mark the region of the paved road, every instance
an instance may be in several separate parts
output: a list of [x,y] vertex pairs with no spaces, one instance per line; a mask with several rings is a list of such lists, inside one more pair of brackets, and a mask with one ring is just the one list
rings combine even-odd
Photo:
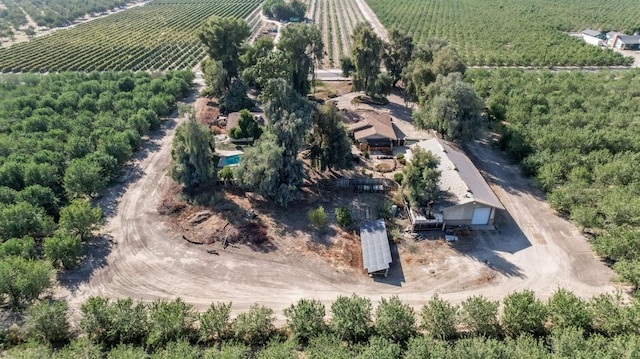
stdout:
[[316,70],[316,78],[320,80],[329,82],[332,81],[347,81],[351,79],[348,77],[343,77],[342,74],[342,70],[340,69],[320,69]]

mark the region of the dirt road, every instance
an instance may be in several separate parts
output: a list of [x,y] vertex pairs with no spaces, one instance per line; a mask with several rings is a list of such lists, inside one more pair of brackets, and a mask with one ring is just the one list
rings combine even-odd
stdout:
[[[62,275],[56,295],[67,300],[75,311],[89,296],[100,295],[116,298],[131,297],[147,301],[178,296],[202,310],[214,301],[232,301],[234,313],[246,311],[253,302],[271,306],[282,319],[282,309],[303,297],[318,299],[329,305],[337,296],[355,293],[368,297],[377,302],[381,296],[398,295],[407,303],[418,308],[435,292],[456,303],[471,295],[482,294],[493,299],[500,299],[510,292],[527,288],[534,290],[541,297],[548,297],[557,287],[565,287],[584,297],[614,290],[610,280],[612,273],[592,255],[587,244],[574,226],[552,214],[542,196],[529,188],[526,180],[487,144],[478,143],[471,146],[481,167],[492,177],[495,190],[513,217],[501,214],[498,232],[473,232],[474,239],[467,246],[453,247],[460,254],[445,259],[446,271],[443,276],[428,276],[430,262],[419,268],[394,263],[389,280],[374,281],[357,271],[333,268],[320,258],[303,256],[282,239],[275,238],[272,249],[266,252],[229,248],[218,256],[207,254],[207,247],[190,244],[182,239],[182,233],[174,233],[157,210],[161,197],[172,184],[166,173],[175,126],[185,119],[176,119],[167,123],[163,131],[152,136],[127,172],[100,203],[107,217],[100,238],[89,244],[88,257],[81,269]],[[478,275],[489,270],[496,275],[484,285],[478,285]]]

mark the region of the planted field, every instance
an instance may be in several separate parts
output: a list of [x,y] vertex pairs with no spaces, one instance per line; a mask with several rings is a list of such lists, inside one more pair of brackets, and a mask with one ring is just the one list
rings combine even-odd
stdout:
[[213,15],[226,16],[245,17],[258,6],[260,0],[214,1],[190,0],[157,0],[145,6],[128,10],[24,43],[0,50],[0,72],[55,72],[69,70],[85,71],[122,70],[150,70],[189,69],[196,65],[204,56],[204,50],[195,33],[202,21]]
[[566,32],[583,30],[589,28],[600,30],[614,30],[632,33],[640,29],[640,8],[635,0],[616,0],[604,2],[599,0],[571,1],[540,0],[507,2],[500,0],[406,0],[389,1],[382,0],[366,0],[386,28],[395,25],[413,34],[416,41],[424,42],[429,38],[443,38],[451,41],[469,65],[543,65],[547,66],[562,65],[617,65],[628,64],[628,60],[610,50],[602,50],[594,46],[587,45],[580,39],[568,36]]
[[357,23],[365,21],[361,11],[355,0],[309,0],[308,5],[307,17],[313,20],[319,27],[323,33],[323,40],[325,47],[325,58],[323,63],[323,67],[328,68],[335,68],[340,66],[340,57],[343,55],[350,55],[352,41],[351,36],[353,29]]

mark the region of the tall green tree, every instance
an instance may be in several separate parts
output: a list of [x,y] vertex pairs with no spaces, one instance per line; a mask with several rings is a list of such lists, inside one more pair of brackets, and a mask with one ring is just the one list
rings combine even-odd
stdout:
[[266,343],[273,333],[275,328],[273,323],[275,319],[273,316],[273,310],[264,306],[253,304],[248,312],[242,313],[237,316],[233,323],[233,327],[236,339],[240,340],[251,345],[262,344]]
[[417,128],[435,130],[441,133],[447,140],[459,142],[467,141],[473,138],[483,121],[482,112],[484,108],[484,104],[478,96],[472,86],[464,82],[460,73],[452,73],[446,76],[438,76],[435,82],[429,85],[420,101],[420,107],[418,111],[414,112],[413,117]]
[[229,77],[227,72],[223,66],[222,61],[217,61],[207,57],[201,64],[206,87],[202,90],[202,95],[207,96],[219,97],[223,95],[229,86]]
[[240,111],[240,117],[238,121],[238,126],[229,129],[229,136],[235,139],[248,138],[252,138],[255,140],[259,139],[259,138],[262,133],[262,129],[259,124],[254,117],[248,110],[244,109]]
[[71,235],[78,236],[82,241],[89,239],[100,224],[102,219],[102,211],[100,207],[92,207],[88,201],[81,199],[76,199],[61,210],[60,214],[59,227]]
[[372,324],[372,307],[369,299],[355,295],[354,293],[351,297],[339,296],[333,303],[331,307],[332,318],[330,324],[332,330],[339,338],[353,342],[367,339],[370,333]]
[[108,180],[102,172],[104,170],[97,164],[85,157],[71,160],[65,172],[63,183],[68,197],[73,198],[84,196],[92,196],[104,189]]
[[458,319],[457,315],[458,307],[441,298],[435,293],[430,300],[423,306],[420,313],[421,317],[421,328],[427,331],[428,335],[434,338],[444,339],[448,339],[452,338],[456,335],[457,331],[456,327],[458,323]]
[[401,79],[402,72],[412,58],[414,46],[412,37],[395,26],[390,29],[388,34],[389,42],[385,45],[383,58],[385,66],[392,79],[392,86],[396,86],[397,82]]
[[29,335],[40,341],[55,345],[64,344],[68,338],[70,326],[67,316],[68,306],[66,302],[62,301],[50,302],[43,301],[33,305],[28,308],[25,320],[25,327]]
[[471,296],[461,303],[459,314],[459,321],[471,334],[481,336],[496,336],[499,334],[500,328],[498,320],[498,315],[499,301],[491,301],[481,295],[479,296]]
[[199,335],[201,341],[206,342],[213,340],[222,340],[228,335],[231,328],[230,316],[232,303],[212,303],[206,312],[200,314],[199,323],[200,321]]
[[353,75],[353,90],[358,91],[364,91],[366,95],[373,96],[378,95],[376,83],[380,74],[380,65],[384,49],[383,41],[377,35],[369,23],[360,23],[355,26],[352,34],[353,42],[351,53],[355,69]]
[[205,46],[208,56],[215,61],[220,61],[224,70],[227,72],[228,78],[226,82],[227,86],[230,84],[230,79],[237,77],[240,64],[241,45],[246,41],[250,34],[250,28],[245,20],[232,17],[228,17],[212,16],[203,23],[198,31],[198,37]]
[[55,272],[48,261],[27,259],[20,257],[13,256],[0,259],[0,300],[4,301],[6,297],[9,301],[9,305],[13,308],[19,308],[28,305],[40,296],[51,284]]
[[4,205],[0,205],[0,243],[11,238],[19,238],[24,236],[43,237],[51,234],[54,227],[54,223],[52,218],[46,215],[45,211],[40,207],[35,206],[26,202],[19,202],[14,204]]
[[260,59],[265,57],[274,51],[274,41],[272,37],[268,36],[264,36],[259,38],[251,45],[245,43],[245,47],[243,52],[240,58],[242,64],[242,68],[246,69],[255,65]]
[[326,325],[324,321],[325,312],[325,308],[323,304],[317,300],[300,299],[296,304],[285,308],[284,314],[287,318],[287,324],[295,338],[305,343],[310,339],[319,335],[325,330]]
[[416,145],[412,150],[412,154],[411,161],[403,168],[403,178],[402,185],[403,191],[406,191],[408,199],[412,206],[418,207],[425,206],[436,200],[438,189],[438,182],[440,177],[440,173],[437,169],[440,161],[431,152],[425,151]]
[[181,183],[188,189],[192,188],[209,180],[212,176],[214,167],[212,159],[214,148],[214,137],[212,131],[205,126],[197,122],[193,116],[189,120],[179,125],[176,131],[173,141],[173,147],[171,153],[173,162],[170,171],[172,178]]
[[408,304],[403,304],[397,296],[393,296],[388,299],[382,298],[376,310],[375,315],[376,319],[375,324],[375,332],[382,337],[390,339],[394,342],[403,344],[407,342],[410,337],[416,332],[416,323],[414,311]]
[[168,301],[161,299],[153,301],[149,306],[148,312],[149,314],[149,326],[146,344],[152,348],[156,348],[173,341],[190,338],[194,331],[194,325],[197,318],[197,314],[192,305],[185,303],[180,297],[172,301]]
[[82,254],[82,244],[79,236],[71,234],[64,230],[57,230],[52,237],[46,238],[43,243],[43,251],[46,258],[51,262],[54,267],[59,268],[70,269],[76,267]]
[[506,333],[514,337],[525,333],[536,334],[540,334],[544,333],[544,325],[547,315],[547,308],[539,299],[535,298],[535,293],[530,290],[523,290],[525,291],[512,293],[505,297],[503,301],[504,306],[502,318],[503,327]]
[[554,328],[561,328],[572,327],[581,328],[587,331],[591,329],[592,320],[592,316],[587,307],[587,303],[573,293],[565,289],[557,289],[549,299],[547,303],[548,312],[549,316],[549,320]]
[[321,170],[330,169],[342,169],[351,167],[351,142],[347,134],[346,129],[342,121],[342,116],[334,105],[326,104],[319,107],[317,113],[315,111],[313,129],[311,138],[313,142],[310,151],[311,158],[313,166]]
[[303,96],[309,93],[310,87],[309,77],[315,77],[315,66],[323,59],[323,46],[322,35],[319,28],[315,25],[297,24],[292,24],[281,29],[281,34],[277,47],[284,54],[288,61],[290,77],[289,82],[294,90]]

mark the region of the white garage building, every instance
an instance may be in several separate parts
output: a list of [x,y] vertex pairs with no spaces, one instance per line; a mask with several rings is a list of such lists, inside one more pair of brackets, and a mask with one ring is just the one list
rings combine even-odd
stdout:
[[[422,229],[431,227],[468,225],[473,226],[493,225],[496,211],[505,209],[500,201],[472,162],[466,155],[461,148],[454,144],[434,137],[434,139],[419,142],[414,145],[432,153],[440,160],[438,170],[442,173],[438,184],[440,191],[438,200],[430,211],[431,216],[426,215],[426,209],[411,209],[410,214],[414,229]],[[406,156],[410,161],[410,153]]]

